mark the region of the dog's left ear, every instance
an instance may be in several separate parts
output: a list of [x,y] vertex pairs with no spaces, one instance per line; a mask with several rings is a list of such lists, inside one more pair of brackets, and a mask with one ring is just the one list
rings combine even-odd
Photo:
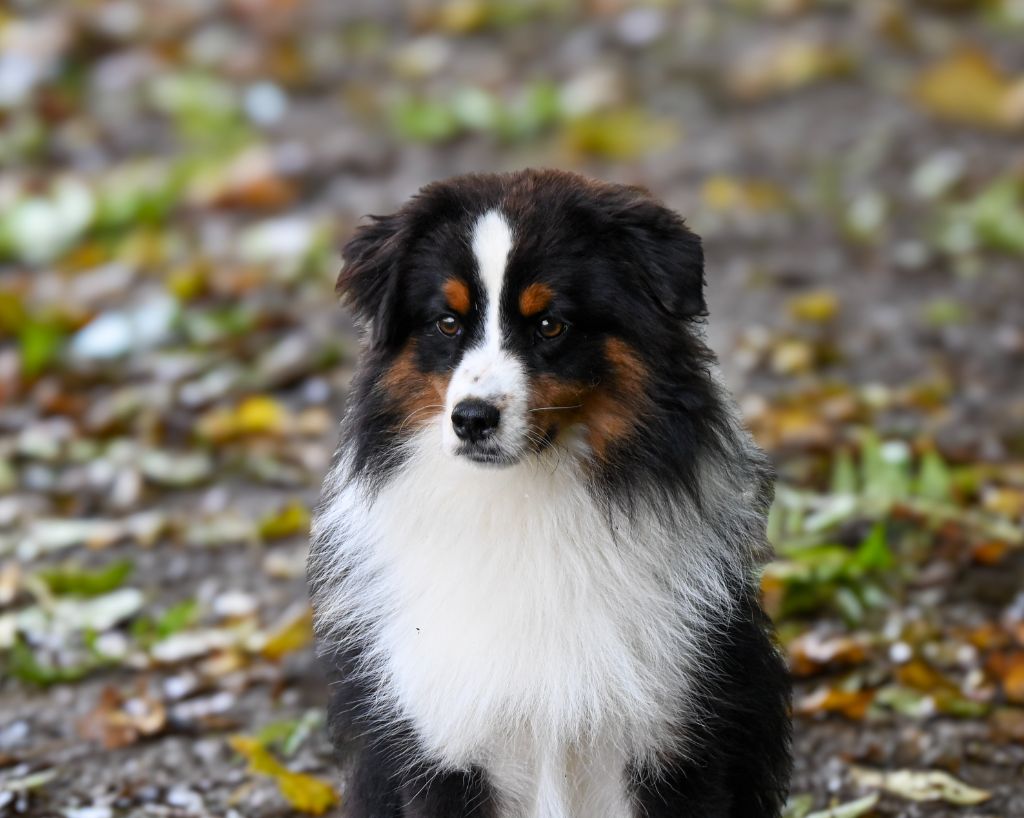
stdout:
[[371,216],[372,221],[358,228],[353,236],[343,247],[342,254],[344,265],[337,280],[336,291],[344,304],[350,308],[358,320],[371,326],[370,342],[375,346],[386,344],[394,338],[396,327],[396,306],[399,284],[402,250],[405,245],[405,222],[400,213],[387,216]]
[[619,211],[617,221],[626,231],[628,243],[635,254],[636,275],[660,307],[672,317],[678,319],[689,319],[706,315],[704,261],[700,238],[687,227],[679,215],[647,195],[639,195]]

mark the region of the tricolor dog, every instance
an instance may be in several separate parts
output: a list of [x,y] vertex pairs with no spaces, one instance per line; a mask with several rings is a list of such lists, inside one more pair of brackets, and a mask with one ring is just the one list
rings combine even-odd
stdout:
[[351,818],[776,818],[785,799],[790,766],[787,674],[758,601],[757,570],[768,554],[764,523],[773,492],[771,468],[743,428],[715,372],[715,359],[703,341],[704,279],[701,243],[678,216],[640,189],[597,182],[562,171],[461,176],[426,186],[394,215],[373,218],[347,243],[337,289],[366,331],[338,449],[314,523],[310,573],[319,646],[332,674],[331,729],[351,772],[344,807]]

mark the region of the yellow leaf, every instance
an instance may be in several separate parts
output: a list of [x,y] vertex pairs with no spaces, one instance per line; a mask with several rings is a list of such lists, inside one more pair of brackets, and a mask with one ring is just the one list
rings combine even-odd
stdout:
[[956,52],[946,59],[924,71],[919,77],[913,88],[913,95],[919,104],[940,117],[964,123],[997,128],[1014,128],[1024,123],[1024,78],[1010,79],[985,53],[973,48],[965,48]]
[[279,432],[285,424],[287,413],[280,403],[268,396],[254,396],[246,399],[240,404],[236,412],[236,420],[239,431],[244,434]]
[[466,34],[484,27],[489,17],[487,5],[483,0],[448,0],[441,8],[437,17],[437,26],[445,31],[457,34]]
[[833,320],[837,315],[839,308],[838,300],[835,294],[827,291],[817,291],[792,299],[789,304],[789,310],[791,315],[798,320],[813,323],[827,323]]
[[259,395],[249,397],[233,408],[223,407],[211,410],[199,419],[198,430],[201,436],[217,442],[248,436],[263,435],[275,435],[284,432],[289,424],[290,417],[287,409],[272,397]]
[[308,532],[310,521],[310,514],[306,506],[298,502],[291,502],[273,514],[266,517],[260,522],[259,531],[261,536],[268,540],[285,538],[291,536]]
[[256,739],[243,736],[234,736],[229,739],[230,746],[248,761],[250,772],[267,776],[273,778],[280,792],[293,808],[308,814],[321,815],[338,802],[338,797],[331,785],[311,775],[293,772],[282,764]]
[[312,615],[311,610],[307,608],[302,613],[287,622],[275,632],[270,635],[263,647],[261,653],[265,658],[275,661],[287,654],[303,648],[313,640]]
[[599,111],[579,117],[568,124],[564,133],[565,145],[571,153],[625,161],[671,145],[678,139],[678,131],[674,124],[665,120],[656,119],[640,109],[627,109]]
[[816,358],[813,346],[809,343],[801,339],[792,338],[779,341],[772,350],[770,358],[770,365],[773,372],[782,375],[794,375],[807,373],[813,369]]
[[740,210],[759,211],[780,210],[788,205],[786,193],[770,181],[753,179],[741,179],[722,174],[707,178],[702,188],[702,196],[707,206],[716,211],[736,211]]
[[854,65],[850,54],[828,43],[811,42],[800,39],[789,39],[769,43],[761,47],[749,50],[730,71],[726,79],[727,86],[734,96],[746,100],[758,99],[774,94],[788,92],[807,86],[820,80],[847,75],[852,72]]
[[312,776],[304,774],[291,773],[286,776],[280,776],[277,780],[280,791],[293,807],[308,814],[321,815],[337,803],[338,796],[330,785]]

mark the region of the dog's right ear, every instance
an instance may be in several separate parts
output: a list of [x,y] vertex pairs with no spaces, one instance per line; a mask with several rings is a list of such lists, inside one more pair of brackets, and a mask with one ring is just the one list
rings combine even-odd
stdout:
[[337,280],[336,291],[344,304],[352,310],[358,320],[370,327],[370,342],[372,346],[382,346],[394,340],[397,328],[397,301],[402,251],[406,241],[405,221],[400,213],[387,216],[370,216],[370,223],[360,226],[342,249],[343,267]]

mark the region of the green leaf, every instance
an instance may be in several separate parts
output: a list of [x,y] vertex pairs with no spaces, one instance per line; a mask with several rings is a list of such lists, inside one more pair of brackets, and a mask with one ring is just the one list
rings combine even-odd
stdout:
[[783,818],[804,818],[810,811],[813,806],[814,800],[814,796],[808,793],[790,796],[783,813]]
[[66,332],[62,326],[55,322],[29,319],[20,329],[19,340],[22,370],[25,376],[32,377],[47,369],[59,356],[66,337]]
[[1024,253],[1024,197],[1019,183],[1013,178],[998,181],[989,187],[971,204],[968,212],[979,240],[983,246],[1011,253]]
[[834,600],[837,608],[840,614],[849,625],[857,625],[864,621],[864,607],[854,590],[848,587],[839,587],[835,593]]
[[890,569],[894,562],[893,556],[888,544],[886,526],[884,520],[876,523],[855,554],[854,563],[856,567],[865,571],[882,571]]
[[181,631],[194,624],[198,617],[199,607],[197,600],[185,600],[172,606],[157,618],[147,617],[140,617],[132,624],[132,633],[134,637],[145,645],[150,645]]
[[879,793],[874,793],[857,800],[812,813],[808,814],[805,818],[858,818],[873,811],[879,800]]
[[399,102],[392,110],[392,117],[394,125],[399,134],[414,141],[434,143],[446,141],[456,136],[461,130],[459,119],[451,108],[442,104],[429,100],[409,97]]
[[952,477],[947,465],[936,450],[928,450],[922,459],[917,484],[916,494],[920,497],[938,502],[950,501],[952,494]]
[[257,741],[265,747],[273,747],[278,750],[286,757],[292,757],[306,740],[314,728],[321,724],[323,717],[319,710],[311,709],[298,719],[287,720],[270,723],[262,728],[256,736]]
[[63,667],[48,665],[40,662],[29,645],[19,638],[12,646],[7,659],[7,672],[13,678],[42,687],[78,681],[86,676],[100,665],[95,661],[91,660],[78,665]]
[[858,490],[858,484],[856,468],[853,459],[848,451],[843,450],[836,457],[833,464],[830,489],[831,494],[856,494]]
[[43,570],[38,573],[39,577],[54,595],[76,595],[89,597],[98,596],[120,587],[132,572],[134,567],[130,560],[120,560],[111,563],[106,567],[92,571],[69,566]]

